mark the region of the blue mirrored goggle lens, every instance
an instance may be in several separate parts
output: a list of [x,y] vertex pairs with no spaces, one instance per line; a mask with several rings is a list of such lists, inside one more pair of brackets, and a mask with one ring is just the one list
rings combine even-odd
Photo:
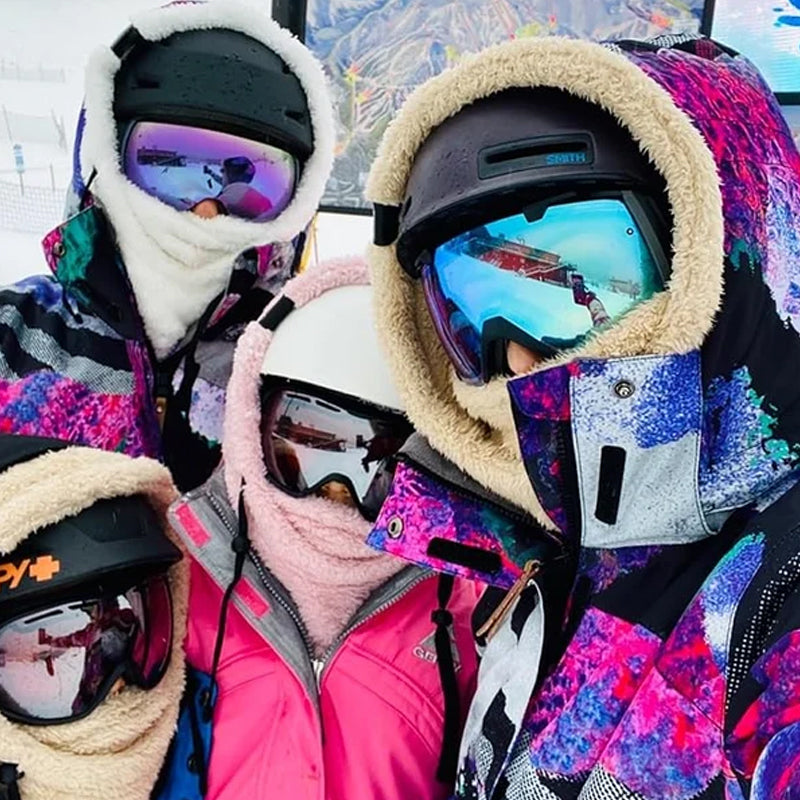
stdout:
[[142,190],[179,210],[189,210],[203,200],[212,199],[220,203],[229,215],[260,222],[273,219],[286,208],[293,196],[297,179],[298,165],[294,156],[274,146],[218,131],[188,126],[157,122],[138,122],[131,129],[124,144],[123,169],[126,176]]
[[595,199],[549,206],[540,218],[531,220],[523,213],[479,226],[435,248],[431,262],[423,267],[424,291],[437,332],[460,377],[471,382],[481,381],[484,326],[490,320],[501,319],[551,351],[576,347],[589,332],[611,322],[642,301],[664,288],[663,280],[640,229],[623,201],[616,199]]

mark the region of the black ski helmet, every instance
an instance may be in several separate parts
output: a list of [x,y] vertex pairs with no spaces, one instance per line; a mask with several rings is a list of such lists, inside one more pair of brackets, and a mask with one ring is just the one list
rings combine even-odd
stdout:
[[609,190],[636,191],[655,239],[660,243],[668,262],[671,245],[671,217],[664,179],[642,153],[628,131],[606,110],[565,91],[547,87],[508,89],[468,105],[433,130],[415,156],[400,213],[396,248],[399,262],[409,273],[416,274],[415,262],[420,253],[472,227],[519,212],[522,207],[573,191],[591,193]]
[[131,124],[140,120],[157,121],[214,128],[281,147],[303,162],[313,153],[313,133],[307,97],[299,79],[279,56],[264,44],[240,32],[223,28],[177,32],[162,40],[148,41],[132,26],[114,44],[113,49],[122,62],[114,81],[114,113],[120,147]]
[[[12,551],[0,555],[0,570],[3,578],[10,578],[12,569],[18,578],[13,589],[9,589],[9,580],[0,585],[0,621],[34,609],[57,604],[72,598],[98,593],[124,591],[148,576],[162,573],[181,559],[181,552],[165,535],[160,519],[145,496],[135,495],[100,500],[73,516],[64,518],[30,535]],[[0,435],[0,472],[51,451],[63,449],[70,443],[46,438]]]

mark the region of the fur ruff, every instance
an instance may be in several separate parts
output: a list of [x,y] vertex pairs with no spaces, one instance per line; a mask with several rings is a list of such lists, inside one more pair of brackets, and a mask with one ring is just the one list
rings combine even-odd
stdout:
[[[561,356],[561,361],[583,356],[616,357],[687,352],[700,346],[711,327],[721,299],[724,231],[720,185],[712,153],[687,116],[677,108],[665,90],[620,54],[595,43],[555,38],[523,39],[491,47],[425,83],[412,94],[385,133],[367,185],[368,199],[386,205],[400,205],[416,153],[432,130],[469,103],[511,87],[547,86],[563,89],[607,109],[626,127],[666,180],[674,219],[672,276],[667,290],[630,311],[622,322],[590,339],[580,351]],[[533,492],[522,466],[504,377],[480,388],[459,383],[437,338],[418,284],[407,277],[397,261],[394,246],[371,246],[368,254],[376,297],[378,331],[410,419],[435,448],[487,488],[534,515],[544,526],[553,527]],[[548,368],[560,361],[554,358],[538,368]]]
[[[188,564],[182,561],[170,570],[174,620],[172,661],[162,681],[150,691],[128,686],[116,696],[108,697],[90,716],[76,722],[51,726],[23,726],[0,716],[0,752],[3,760],[19,764],[25,775],[19,782],[23,800],[104,800],[111,794],[120,800],[148,800],[175,729],[184,683],[184,663],[182,647],[186,621],[188,593]],[[75,447],[49,453],[12,467],[0,475],[0,552],[7,553],[39,529],[79,512],[101,499],[138,494],[146,495],[159,515],[166,519],[166,509],[177,496],[167,469],[153,461],[104,451]],[[165,533],[180,548],[180,541],[165,521]]]

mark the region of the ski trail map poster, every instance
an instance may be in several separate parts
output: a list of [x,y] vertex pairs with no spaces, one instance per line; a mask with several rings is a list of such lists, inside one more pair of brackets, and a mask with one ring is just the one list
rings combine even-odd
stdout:
[[323,63],[332,82],[337,120],[337,161],[323,201],[325,207],[352,211],[367,210],[362,191],[378,143],[392,115],[416,86],[458,61],[464,54],[507,39],[532,36],[563,35],[597,39],[644,38],[665,33],[698,32],[703,9],[703,0],[469,0],[307,0],[306,42]]

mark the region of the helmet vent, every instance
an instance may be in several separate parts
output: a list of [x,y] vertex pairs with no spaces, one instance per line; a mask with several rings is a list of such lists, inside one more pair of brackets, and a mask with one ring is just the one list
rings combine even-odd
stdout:
[[156,78],[152,76],[142,75],[136,75],[136,87],[139,89],[156,89],[160,87],[160,81]]
[[478,154],[479,168],[479,177],[483,179],[525,170],[547,167],[585,166],[592,163],[594,158],[591,140],[588,136],[570,136],[568,137],[540,137],[501,144],[482,149]]
[[296,111],[287,109],[284,113],[284,116],[290,119],[299,123],[305,122],[307,116],[305,111]]

